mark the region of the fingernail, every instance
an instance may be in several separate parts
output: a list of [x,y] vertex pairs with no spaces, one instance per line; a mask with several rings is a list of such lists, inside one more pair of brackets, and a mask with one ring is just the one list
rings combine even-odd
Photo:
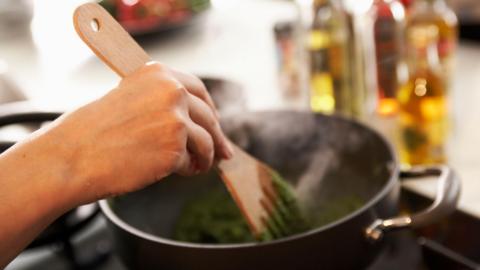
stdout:
[[225,140],[224,148],[225,150],[226,158],[228,159],[232,158],[234,153],[234,149],[231,143],[227,140]]

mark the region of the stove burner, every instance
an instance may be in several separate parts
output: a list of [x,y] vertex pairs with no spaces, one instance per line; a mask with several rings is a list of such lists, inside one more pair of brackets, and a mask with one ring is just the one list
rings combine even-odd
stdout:
[[58,254],[62,257],[67,261],[69,265],[69,269],[74,270],[90,270],[99,267],[107,261],[111,255],[111,246],[109,242],[104,240],[98,242],[94,248],[92,253],[87,256],[81,256],[76,250],[73,244],[69,239],[65,239],[61,244],[61,248]]
[[467,270],[480,270],[480,265],[473,261],[433,241],[423,237],[418,240],[422,248],[426,264],[429,265],[430,269],[450,269],[454,270],[458,269]]
[[376,261],[369,267],[365,270],[393,270],[418,269],[416,270],[430,269],[425,267],[422,262],[422,252],[416,238],[411,231],[399,231],[397,232],[393,232],[385,239],[386,243],[386,246]]
[[67,213],[62,216],[53,223],[36,238],[27,248],[28,249],[59,243],[64,243],[70,239],[74,235],[79,231],[88,225],[97,216],[99,212],[99,208],[96,203],[92,203],[78,207]]

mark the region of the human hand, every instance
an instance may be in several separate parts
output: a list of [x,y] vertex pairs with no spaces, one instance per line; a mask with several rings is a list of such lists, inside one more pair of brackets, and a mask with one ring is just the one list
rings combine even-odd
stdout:
[[117,87],[102,98],[60,118],[45,135],[60,143],[69,163],[70,173],[86,196],[82,202],[87,202],[110,196],[140,189],[172,173],[190,175],[209,170],[215,159],[228,158],[232,155],[232,150],[219,125],[217,114],[212,101],[202,82],[196,77],[171,70],[157,63],[143,67],[132,75],[123,79]]
[[232,155],[230,146],[220,128],[213,103],[200,80],[192,76],[171,70],[159,64],[151,64],[144,67],[122,81],[116,88],[100,99],[70,113],[65,114],[48,126],[37,131],[27,139],[18,143],[0,155],[0,198],[2,202],[0,208],[0,270],[4,267],[37,235],[62,214],[74,207],[113,195],[121,194],[142,188],[172,173],[188,175],[208,170],[216,159],[227,158]]

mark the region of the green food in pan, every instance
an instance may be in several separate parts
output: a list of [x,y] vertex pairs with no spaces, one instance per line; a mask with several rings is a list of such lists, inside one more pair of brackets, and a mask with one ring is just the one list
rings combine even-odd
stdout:
[[238,243],[255,241],[249,230],[248,226],[236,205],[225,189],[217,189],[201,195],[193,199],[185,205],[178,220],[174,233],[174,239],[187,242],[200,243]]
[[[194,198],[185,205],[174,229],[174,239],[187,242],[213,244],[238,243],[252,242],[256,240],[252,235],[247,224],[233,200],[224,188],[217,188]],[[278,219],[271,218],[267,221],[270,225],[268,231],[261,235],[259,241],[267,241],[306,231],[314,227],[318,227],[336,220],[352,212],[363,205],[363,200],[355,196],[346,196],[332,199],[320,207],[307,218],[301,211],[290,185],[277,174],[272,172],[272,179],[279,198],[276,215],[282,215],[283,222],[289,224],[278,224]],[[282,228],[281,232],[278,227]]]
[[250,242],[255,240],[266,241],[284,237],[305,231],[311,228],[310,224],[301,211],[292,188],[278,173],[272,171],[271,176],[273,187],[276,193],[274,204],[274,210],[267,220],[267,229],[256,240],[252,235],[240,211],[225,189],[214,190],[196,198],[189,202],[184,208],[181,214],[174,232],[174,238],[183,241],[201,243],[235,243]]
[[312,228],[311,222],[307,219],[305,214],[302,211],[299,205],[294,191],[290,184],[286,181],[275,171],[271,171],[271,176],[273,187],[277,195],[274,206],[274,212],[267,221],[267,230],[261,234],[258,240],[263,241],[273,240],[303,232]]

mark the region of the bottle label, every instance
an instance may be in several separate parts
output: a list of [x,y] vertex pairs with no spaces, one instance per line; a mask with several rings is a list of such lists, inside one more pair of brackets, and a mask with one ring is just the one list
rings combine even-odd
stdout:
[[390,17],[381,17],[376,20],[374,27],[375,38],[377,69],[377,75],[379,91],[379,98],[391,98],[395,97],[397,89],[397,63],[399,60],[399,50],[398,39],[396,35],[396,22]]

